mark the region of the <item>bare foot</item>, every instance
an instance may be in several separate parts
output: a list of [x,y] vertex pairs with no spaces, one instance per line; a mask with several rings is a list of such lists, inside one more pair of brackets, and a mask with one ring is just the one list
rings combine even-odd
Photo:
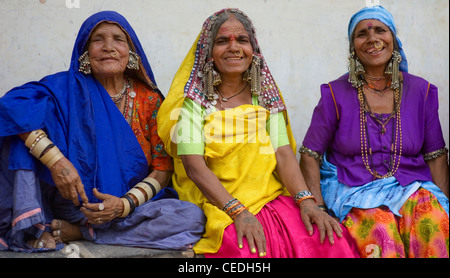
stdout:
[[68,221],[54,219],[51,224],[51,227],[53,236],[57,242],[67,242],[75,240],[78,240],[83,238],[79,225],[67,222]]
[[55,249],[56,247],[56,241],[53,237],[49,232],[43,232],[43,233],[39,239],[34,239],[27,242],[32,248],[37,249],[45,248],[48,249]]

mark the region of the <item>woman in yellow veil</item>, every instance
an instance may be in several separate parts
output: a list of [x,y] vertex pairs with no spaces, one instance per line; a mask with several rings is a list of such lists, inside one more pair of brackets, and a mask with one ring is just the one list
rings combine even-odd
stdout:
[[158,132],[174,162],[173,184],[181,199],[195,203],[204,211],[207,220],[203,237],[194,247],[195,252],[210,257],[356,257],[357,253],[352,240],[338,222],[317,206],[305,183],[294,153],[296,146],[289,123],[284,101],[260,51],[252,22],[243,12],[237,9],[224,9],[210,16],[205,22],[201,32],[176,74],[168,94],[158,113]]

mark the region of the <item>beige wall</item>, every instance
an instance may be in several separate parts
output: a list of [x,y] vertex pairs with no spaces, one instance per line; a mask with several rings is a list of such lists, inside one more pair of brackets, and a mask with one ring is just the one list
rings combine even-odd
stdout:
[[[224,7],[237,7],[244,11],[253,21],[263,53],[287,103],[296,140],[300,146],[309,123],[313,109],[319,98],[319,86],[338,77],[347,71],[348,44],[347,39],[347,25],[351,15],[366,5],[364,0],[126,0],[0,0],[0,96],[13,87],[32,80],[38,80],[46,75],[68,69],[73,45],[79,28],[84,20],[93,13],[103,10],[115,10],[125,16],[137,33],[153,68],[158,85],[163,93],[167,93],[174,75],[201,28],[203,21],[214,12]],[[449,0],[381,0],[382,4],[393,14],[409,63],[409,72],[423,77],[438,86],[440,95],[440,117],[447,146],[449,145]]]

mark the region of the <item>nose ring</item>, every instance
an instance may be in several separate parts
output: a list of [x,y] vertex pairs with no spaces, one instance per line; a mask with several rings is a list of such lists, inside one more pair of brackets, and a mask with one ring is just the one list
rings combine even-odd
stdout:
[[238,48],[240,49],[236,52],[235,51],[235,56],[241,58],[239,57],[243,57],[243,52],[242,48]]
[[383,42],[375,41],[374,44],[374,46],[378,51],[382,49],[384,45]]
[[117,51],[115,51],[110,54],[112,58],[113,57],[117,56],[117,53],[118,55]]

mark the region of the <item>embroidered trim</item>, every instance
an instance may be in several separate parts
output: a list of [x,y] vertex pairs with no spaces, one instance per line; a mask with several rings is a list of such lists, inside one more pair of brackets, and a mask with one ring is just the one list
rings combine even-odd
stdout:
[[307,154],[308,155],[315,158],[315,159],[319,159],[319,161],[322,157],[323,156],[318,153],[319,152],[312,151],[312,150],[308,148],[303,145],[302,145],[299,150],[299,153]]
[[18,222],[22,220],[30,217],[36,214],[41,213],[41,208],[36,208],[36,209],[26,212],[20,215],[13,220],[12,224],[13,228],[17,223]]
[[444,147],[444,148],[428,153],[424,154],[424,160],[427,161],[433,159],[434,159],[448,153],[448,151],[447,147]]

